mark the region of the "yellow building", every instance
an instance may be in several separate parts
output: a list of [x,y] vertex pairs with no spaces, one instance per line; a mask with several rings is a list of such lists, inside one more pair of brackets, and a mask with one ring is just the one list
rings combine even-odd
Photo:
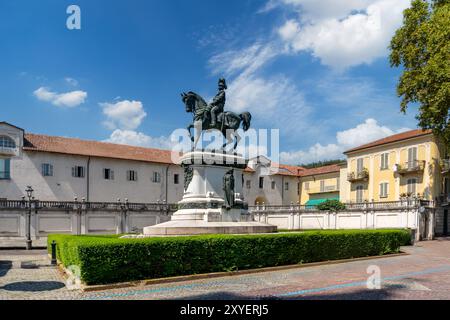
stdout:
[[301,183],[300,194],[300,203],[303,205],[316,205],[327,200],[333,199],[340,200],[340,173],[341,167],[338,165],[330,165],[321,167],[309,169],[302,169],[299,173]]
[[347,151],[343,154],[347,155],[347,176],[341,177],[347,181],[341,194],[341,201],[345,202],[382,201],[397,201],[404,197],[415,196],[428,200],[434,200],[441,195],[443,183],[442,174],[442,148],[431,131],[412,130],[369,143]]

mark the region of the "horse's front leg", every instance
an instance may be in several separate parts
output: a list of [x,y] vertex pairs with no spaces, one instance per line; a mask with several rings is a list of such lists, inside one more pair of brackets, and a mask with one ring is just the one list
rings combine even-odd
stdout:
[[236,130],[234,133],[235,137],[234,151],[235,150],[236,150],[239,143],[241,139],[241,137]]
[[231,132],[229,129],[222,132],[222,133],[226,139],[226,141],[221,148],[225,150],[226,146],[232,142]]
[[187,127],[187,129],[189,133],[189,137],[190,137],[192,142],[194,142],[194,138],[191,133],[191,129],[195,127],[193,126],[195,125],[191,124]]
[[202,132],[202,122],[200,122],[195,124],[194,123],[195,135],[194,144],[193,149],[195,150],[200,139]]

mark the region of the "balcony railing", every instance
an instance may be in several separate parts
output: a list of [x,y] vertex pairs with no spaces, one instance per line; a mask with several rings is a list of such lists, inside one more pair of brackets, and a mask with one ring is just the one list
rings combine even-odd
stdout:
[[[397,201],[369,202],[367,201],[354,203],[345,203],[345,209],[341,212],[357,211],[355,212],[366,211],[374,211],[397,210],[402,210],[410,208],[428,207],[432,207],[436,204],[431,201],[422,200],[417,198],[410,198]],[[302,213],[312,213],[323,212],[318,209],[316,205],[306,205],[293,204],[289,205],[281,205],[277,206],[265,205],[250,206],[249,211],[256,214],[260,213],[269,212],[275,214],[283,214],[295,212]]]
[[415,173],[419,172],[423,172],[425,169],[425,161],[423,160],[413,160],[415,161],[410,161],[403,164],[397,166],[397,172],[400,174]]
[[[170,213],[178,210],[178,204],[169,204],[164,202],[148,203],[109,202],[61,201],[48,201],[32,200],[32,207],[38,210],[48,210],[52,211],[59,210],[69,211],[74,210],[86,210],[109,211],[115,211],[124,210],[136,212],[149,211],[160,211]],[[27,209],[29,205],[29,200],[0,200],[0,209]]]
[[352,172],[348,174],[347,180],[350,182],[367,181],[369,178],[369,173],[367,169],[365,167],[362,171],[356,172]]
[[0,147],[0,154],[2,155],[11,156],[15,156],[17,153],[17,148],[4,147]]
[[326,193],[335,192],[339,192],[340,190],[339,186],[326,186],[323,188],[313,188],[307,191],[308,194],[315,194]]

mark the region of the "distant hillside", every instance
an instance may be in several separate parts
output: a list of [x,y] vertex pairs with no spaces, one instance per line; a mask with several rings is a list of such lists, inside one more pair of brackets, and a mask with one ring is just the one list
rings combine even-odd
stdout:
[[333,160],[319,161],[307,164],[300,164],[300,166],[305,168],[308,169],[316,168],[330,165],[337,164],[344,162],[346,160],[339,159],[335,159],[337,160]]

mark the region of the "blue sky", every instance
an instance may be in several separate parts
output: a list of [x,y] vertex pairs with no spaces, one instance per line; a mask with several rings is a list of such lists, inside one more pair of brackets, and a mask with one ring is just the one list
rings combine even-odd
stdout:
[[[170,134],[175,128],[184,128],[191,120],[180,99],[180,92],[192,90],[209,99],[216,93],[218,77],[226,77],[229,84],[226,109],[238,112],[249,111],[253,114],[253,127],[280,129],[281,161],[291,163],[301,163],[338,157],[347,148],[400,131],[416,127],[415,110],[410,110],[407,115],[400,114],[395,88],[400,71],[389,67],[387,47],[394,31],[401,25],[401,11],[409,5],[409,0],[330,0],[239,0],[227,1],[193,0],[73,1],[53,0],[28,1],[22,0],[3,0],[0,4],[0,90],[2,97],[0,119],[22,127],[28,132],[167,148]],[[81,30],[66,29],[67,8],[71,3],[81,7]]]

